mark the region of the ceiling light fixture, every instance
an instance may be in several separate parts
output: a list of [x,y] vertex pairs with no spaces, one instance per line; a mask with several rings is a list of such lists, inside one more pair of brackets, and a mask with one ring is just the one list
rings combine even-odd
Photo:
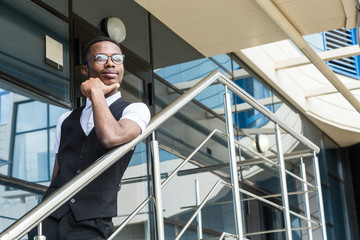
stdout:
[[105,33],[112,39],[118,43],[118,44],[124,41],[126,36],[126,29],[124,24],[119,18],[115,17],[108,17],[103,19],[103,25]]

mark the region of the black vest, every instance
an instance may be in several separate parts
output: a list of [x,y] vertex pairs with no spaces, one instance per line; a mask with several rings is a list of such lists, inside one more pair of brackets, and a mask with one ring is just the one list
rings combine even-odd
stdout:
[[[44,196],[44,198],[48,196],[70,180],[77,174],[85,169],[109,150],[103,147],[96,134],[95,128],[93,128],[87,137],[80,124],[80,117],[84,106],[73,111],[63,122],[61,128],[61,137],[59,149],[57,157],[59,165],[59,170],[58,174],[52,182]],[[117,215],[117,195],[121,179],[129,163],[134,151],[130,150],[127,154],[89,184],[66,203],[50,215],[58,219],[71,209],[74,215],[76,220],[83,220],[104,217],[112,217]],[[121,118],[123,111],[130,103],[120,98],[108,107],[117,121]]]

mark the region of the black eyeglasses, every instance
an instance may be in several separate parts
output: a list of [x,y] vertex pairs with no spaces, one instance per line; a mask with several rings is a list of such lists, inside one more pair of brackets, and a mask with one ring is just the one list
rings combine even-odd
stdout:
[[[125,56],[125,55],[120,54],[116,54],[109,56],[105,54],[96,54],[91,57],[94,57],[95,62],[99,64],[100,65],[105,65],[108,61],[109,57],[111,58],[112,62],[116,65],[121,65],[123,63]],[[90,59],[85,63],[86,65],[87,63]]]

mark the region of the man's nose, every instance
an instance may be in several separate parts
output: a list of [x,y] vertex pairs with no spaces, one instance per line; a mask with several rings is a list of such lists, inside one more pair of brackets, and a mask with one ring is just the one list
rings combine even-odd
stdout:
[[107,62],[106,61],[105,67],[114,67],[115,66],[114,62],[113,62],[111,57],[108,57]]

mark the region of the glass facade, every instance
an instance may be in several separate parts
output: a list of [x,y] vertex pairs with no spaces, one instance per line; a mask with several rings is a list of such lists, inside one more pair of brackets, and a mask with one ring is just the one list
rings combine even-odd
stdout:
[[[59,106],[72,102],[71,88],[75,85],[74,72],[79,65],[71,66],[71,60],[78,57],[76,43],[85,39],[75,39],[69,32],[75,19],[87,22],[89,33],[101,29],[101,20],[109,15],[121,18],[127,27],[127,38],[121,45],[128,53],[125,64],[126,69],[121,89],[122,96],[131,102],[147,102],[154,117],[203,78],[216,69],[260,102],[296,132],[302,134],[322,148],[319,155],[328,239],[350,239],[348,204],[345,195],[346,180],[344,176],[344,163],[341,148],[331,141],[323,132],[286,102],[272,89],[241,67],[241,61],[233,54],[223,54],[206,58],[182,40],[173,32],[134,1],[122,1],[115,4],[113,0],[100,1],[43,1],[46,6],[32,1],[2,1],[0,23],[8,34],[0,41],[10,47],[0,52],[0,71],[22,81],[18,89],[27,89],[28,93],[38,96],[39,91],[47,96],[41,100],[0,89],[0,127],[1,173],[31,182],[49,183],[55,158],[53,147],[55,129],[58,117],[68,110],[49,103],[57,102]],[[174,178],[162,189],[165,238],[173,240],[196,210],[198,194],[202,200],[218,179],[230,181],[229,158],[226,135],[217,133],[207,141]],[[215,128],[226,134],[224,106],[224,85],[213,84],[156,130],[156,137],[160,146],[160,167],[162,179],[170,175],[177,167]],[[253,161],[260,154],[276,161],[277,150],[274,123],[230,91],[236,140],[249,149],[236,148],[238,161]],[[135,152],[121,183],[121,190],[118,194],[119,204],[118,214],[113,220],[116,228],[154,191],[150,145],[147,139],[137,145]],[[201,211],[203,238],[217,238],[224,232],[235,234],[235,222],[232,190],[222,185],[214,193]],[[273,163],[263,162],[256,165],[242,165],[239,169],[241,188],[261,196],[272,195],[269,199],[281,206],[281,185],[277,167]],[[283,229],[285,225],[283,211],[241,193],[245,233]],[[0,230],[4,229],[38,202],[38,196],[14,189],[2,188],[0,192],[3,198],[0,203]],[[150,201],[130,222],[115,239],[156,239],[155,204]],[[64,67],[62,71],[55,70],[44,63],[44,35],[49,35],[63,45]],[[287,175],[290,210],[305,214],[303,195],[296,193],[302,191],[302,183]],[[281,136],[285,157],[307,149],[292,136],[283,132]],[[291,222],[293,239],[308,239],[304,221],[293,215]],[[285,233],[280,231],[261,235],[248,236],[251,240],[270,239],[285,239]],[[198,239],[198,220],[194,220],[181,239]],[[286,171],[300,176],[300,159],[286,160]],[[315,184],[312,156],[303,159],[307,167],[306,174],[311,183]],[[269,148],[262,152],[256,148],[256,139],[260,134],[266,136]],[[316,194],[310,191],[311,213],[318,220],[319,210],[316,203]],[[56,15],[46,10],[47,5],[57,10]],[[320,238],[320,230],[314,230],[314,239]],[[318,34],[313,40],[314,46],[318,48]],[[75,52],[70,52],[71,44],[75,45]],[[12,216],[15,208],[22,209]]]
[[73,2],[73,11],[78,15],[96,27],[100,29],[102,19],[111,16],[120,18],[126,26],[126,39],[121,44],[125,47],[131,50],[146,61],[150,62],[150,49],[148,27],[148,16],[147,12],[133,1],[127,0],[121,2],[121,4],[116,3],[112,0],[105,0],[101,1],[93,0],[77,0]]
[[58,117],[65,111],[63,108],[58,107],[36,101],[18,102],[15,107],[15,125],[13,134],[14,138],[12,156],[12,164],[11,175],[14,177],[33,182],[42,182],[50,180],[55,159],[54,146],[54,139],[55,129]]
[[0,89],[0,124],[6,123],[8,122],[9,112],[9,96],[10,96],[9,92],[3,89]]
[[[1,10],[0,21],[2,32],[6,32],[1,39],[0,43],[2,47],[0,53],[0,71],[11,77],[16,84],[21,84],[29,88],[52,96],[63,102],[70,103],[70,80],[68,34],[68,24],[64,22],[35,4],[28,0],[23,0],[9,1],[7,0],[0,3]],[[50,37],[62,45],[62,55],[63,66],[62,70],[58,70],[45,63],[45,54],[46,50],[45,43],[45,35]]]
[[326,219],[328,235],[328,239],[351,239],[350,235],[348,215],[344,182],[343,167],[341,162],[341,158],[340,151],[336,144],[326,137],[324,142],[325,146],[324,153],[322,154],[320,159],[322,167],[321,166],[322,185],[324,193],[324,199],[328,200],[323,202],[327,211]]

